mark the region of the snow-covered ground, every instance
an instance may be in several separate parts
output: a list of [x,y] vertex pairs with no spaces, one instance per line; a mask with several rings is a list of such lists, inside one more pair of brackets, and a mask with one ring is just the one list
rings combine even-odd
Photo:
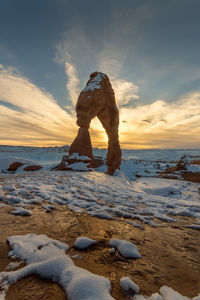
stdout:
[[[174,166],[183,154],[193,157],[200,157],[200,150],[198,149],[193,150],[179,149],[173,149],[165,150],[167,149],[144,150],[132,150],[122,149],[122,160],[121,169],[126,175],[130,180],[135,180],[138,175],[147,177],[156,174],[156,172],[164,170],[168,167]],[[19,161],[28,165],[41,165],[46,170],[48,170],[55,166],[59,164],[62,158],[67,152],[69,148],[68,146],[58,147],[25,147],[17,146],[19,147],[7,146],[0,146],[0,174],[5,172],[11,163],[14,162]],[[100,156],[105,160],[107,152],[107,150],[103,149],[98,149],[94,148],[93,151],[93,155]],[[99,168],[98,171],[106,171],[106,166]],[[22,172],[21,168],[18,172]]]
[[[50,211],[60,206],[65,206],[74,211],[80,213],[84,212],[92,216],[131,224],[139,230],[146,224],[155,227],[178,222],[184,217],[192,217],[184,220],[183,226],[200,230],[200,205],[199,184],[178,180],[160,178],[157,173],[175,165],[183,154],[187,154],[192,159],[200,156],[200,150],[123,150],[123,156],[121,171],[117,171],[114,176],[105,175],[106,166],[104,165],[91,172],[55,171],[50,171],[51,168],[59,163],[68,147],[45,148],[0,146],[0,177],[4,180],[0,180],[0,206],[11,205],[13,209],[12,213],[26,217],[34,214],[34,205],[40,205],[43,210]],[[51,241],[47,238],[32,235],[32,244],[28,236],[16,237],[9,238],[8,241],[13,249],[12,255],[16,255],[21,260],[26,260],[28,266],[17,271],[0,273],[1,284],[3,291],[0,295],[0,299],[4,299],[6,288],[12,283],[31,272],[53,280],[59,282],[70,299],[92,299],[92,290],[82,291],[82,286],[87,285],[87,280],[93,282],[97,300],[113,299],[110,294],[111,286],[107,279],[93,274],[85,270],[75,267],[72,261],[65,253],[67,246],[63,247],[58,241]],[[159,294],[155,294],[150,298],[145,298],[140,295],[130,296],[134,299],[140,300],[144,299],[159,300],[189,300],[167,287],[162,287]],[[15,174],[9,174],[6,170],[12,162],[16,161],[31,165],[40,165],[44,167],[40,170],[35,172],[25,172],[21,166]],[[128,241],[111,240],[110,246],[117,248],[120,254],[130,250],[130,245]],[[134,285],[126,276],[121,283],[125,290]],[[95,149],[94,154],[105,158],[106,150]],[[78,241],[82,245],[86,240],[82,239]],[[55,261],[57,259],[58,267],[54,268]],[[37,248],[38,239],[42,247]],[[200,296],[192,299],[199,300]],[[137,258],[141,257],[138,251]],[[137,249],[131,246],[137,253]]]
[[193,224],[200,227],[199,221],[200,217],[199,184],[192,183],[179,180],[172,180],[160,178],[143,177],[134,181],[130,181],[123,172],[117,172],[117,176],[110,176],[98,171],[89,172],[57,171],[38,171],[30,174],[14,175],[4,176],[4,180],[0,185],[2,186],[0,197],[2,203],[11,205],[20,212],[19,208],[28,209],[30,214],[34,204],[40,205],[46,210],[50,206],[59,205],[66,206],[76,212],[86,212],[90,215],[107,219],[124,220],[128,222],[137,220],[152,226],[160,226],[160,221],[170,222],[177,222],[181,216],[187,216],[195,218]]

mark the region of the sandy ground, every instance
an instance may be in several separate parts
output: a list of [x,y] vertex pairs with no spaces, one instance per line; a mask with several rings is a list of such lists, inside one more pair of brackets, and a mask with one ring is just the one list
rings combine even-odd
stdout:
[[[198,230],[183,228],[182,225],[187,222],[187,218],[182,218],[180,223],[173,224],[161,223],[163,227],[154,228],[147,225],[142,229],[137,229],[132,226],[123,222],[110,221],[91,217],[85,214],[79,214],[71,211],[64,207],[58,207],[58,210],[46,214],[40,207],[34,207],[32,216],[28,217],[15,216],[9,213],[13,210],[11,206],[0,207],[0,271],[4,271],[6,267],[11,261],[8,257],[9,248],[6,242],[6,237],[13,235],[32,233],[39,234],[45,234],[52,238],[70,244],[69,255],[80,254],[81,258],[73,259],[75,264],[95,273],[109,278],[112,284],[112,294],[114,298],[121,300],[129,299],[122,292],[119,281],[122,276],[130,276],[140,287],[142,294],[150,295],[154,292],[158,292],[161,286],[167,285],[172,287],[183,295],[193,297],[197,295],[200,291],[200,234]],[[33,276],[28,276],[15,284],[7,291],[6,300],[31,300],[46,299],[50,300],[57,299],[63,300],[67,298],[61,288],[56,284],[49,281],[45,281]],[[137,245],[142,255],[142,259],[134,260],[126,259],[117,254],[111,255],[109,252],[110,248],[108,244],[111,237],[129,240]],[[79,251],[73,248],[73,243],[78,236],[86,236],[98,240],[98,244],[87,250],[83,251]]]

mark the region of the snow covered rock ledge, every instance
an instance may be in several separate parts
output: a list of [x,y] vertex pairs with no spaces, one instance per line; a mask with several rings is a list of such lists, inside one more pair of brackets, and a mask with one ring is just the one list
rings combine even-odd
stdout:
[[110,281],[104,277],[96,275],[84,269],[75,266],[70,257],[65,254],[65,251],[68,250],[68,245],[49,238],[45,235],[27,234],[29,235],[15,236],[9,237],[7,240],[13,249],[9,253],[9,257],[16,257],[21,260],[25,260],[28,265],[16,271],[6,272],[0,272],[0,287],[3,291],[1,292],[0,296],[4,297],[6,292],[10,285],[16,282],[26,276],[31,275],[36,275],[42,278],[51,280],[58,283],[64,290],[69,300],[89,300],[93,299],[98,300],[113,300],[114,298],[110,295],[111,287]]

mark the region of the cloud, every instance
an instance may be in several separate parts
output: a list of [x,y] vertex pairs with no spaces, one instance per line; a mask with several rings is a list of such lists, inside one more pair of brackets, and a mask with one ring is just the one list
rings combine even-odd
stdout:
[[77,65],[79,69],[83,70],[84,66],[90,67],[88,66],[93,66],[93,61],[96,61],[96,57],[97,49],[99,48],[98,45],[95,46],[94,40],[89,36],[87,31],[86,31],[81,27],[75,27],[72,29],[68,30],[64,33],[63,34],[62,39],[56,43],[55,62],[60,63],[58,64],[64,65],[66,61],[67,62],[71,63],[69,64]]
[[0,99],[2,103],[0,107],[0,122],[1,130],[0,139],[4,144],[6,140],[12,141],[12,144],[34,145],[54,145],[70,143],[72,140],[76,130],[75,119],[71,116],[63,109],[61,108],[51,94],[50,94],[38,87],[29,80],[11,68],[7,68],[1,65],[0,72]]
[[138,91],[139,93],[139,87],[134,83],[125,79],[122,74],[124,70],[124,65],[126,61],[127,57],[127,52],[123,51],[116,45],[108,42],[105,46],[97,55],[97,69],[107,74],[110,79],[113,88],[115,92],[115,96],[119,107],[123,107],[125,105],[130,104],[134,101],[139,98]]
[[100,51],[96,53],[96,58],[97,66],[99,70],[106,73],[109,77],[114,77],[112,78],[118,77],[118,76],[123,68],[124,63],[127,57],[127,55],[125,51],[121,51],[115,44],[111,43],[108,42]]
[[146,105],[139,105],[134,108],[122,108],[120,111],[120,119],[122,120],[126,120],[126,123],[121,120],[120,128],[120,139],[122,144],[129,147],[144,148],[144,147],[149,148],[153,147],[158,148],[171,148],[175,147],[176,148],[193,147],[198,148],[200,145],[200,92],[194,92],[177,101],[169,103],[165,101],[161,100],[154,101],[153,103]]
[[[70,30],[63,34],[63,39],[57,42],[56,46],[55,61],[56,62],[64,67],[67,78],[66,88],[70,98],[72,105],[67,107],[68,111],[72,111],[72,106],[74,107],[81,89],[80,86],[84,86],[85,83],[88,79],[89,74],[93,72],[95,68],[90,60],[94,57],[94,50],[91,44],[91,42],[86,36],[82,29],[73,28],[75,29]],[[79,78],[77,70],[79,71],[84,69],[84,66],[87,66],[87,74],[86,72],[85,77],[81,82]],[[89,65],[91,69],[88,69]]]
[[[1,130],[0,139],[2,144],[38,145],[38,146],[71,144],[76,134],[78,129],[75,124],[75,118],[73,117],[60,107],[53,96],[35,85],[29,80],[11,68],[6,68],[0,65],[0,124]],[[200,144],[200,92],[194,92],[179,100],[169,103],[163,100],[157,100],[149,104],[132,107],[120,107],[120,141],[123,148],[127,147],[132,148],[198,148]],[[107,146],[107,137],[103,128],[99,121],[96,119],[92,122],[90,131],[94,146]],[[68,64],[68,72],[77,77],[72,66]],[[72,77],[70,82],[75,82],[70,87],[76,86],[77,81]],[[121,92],[122,97],[129,99],[129,95],[127,96]],[[138,91],[133,89],[132,93]]]
[[128,104],[134,100],[139,99],[139,94],[138,96],[139,88],[139,87],[132,82],[124,80],[125,79],[116,79],[112,78],[111,81],[112,86],[115,92],[115,95],[117,103],[119,107],[123,107],[124,105]]
[[80,80],[79,80],[75,66],[67,62],[65,62],[65,71],[67,75],[68,79],[67,84],[66,82],[66,87],[68,91],[70,99],[71,100],[73,105],[75,105],[78,98],[78,96],[80,92]]
[[[57,42],[56,49],[55,61],[64,66],[68,79],[66,86],[70,98],[73,104],[75,104],[82,87],[83,87],[89,78],[90,73],[96,71],[100,71],[108,75],[115,92],[117,102],[120,107],[131,105],[139,98],[138,91],[139,93],[139,87],[133,82],[125,78],[126,74],[124,76],[124,66],[127,59],[127,52],[123,50],[119,47],[117,38],[111,41],[103,39],[101,35],[97,37],[99,42],[95,43],[93,38],[82,28],[76,27],[70,30],[69,30],[63,34],[63,39]],[[78,79],[78,73],[82,76]]]

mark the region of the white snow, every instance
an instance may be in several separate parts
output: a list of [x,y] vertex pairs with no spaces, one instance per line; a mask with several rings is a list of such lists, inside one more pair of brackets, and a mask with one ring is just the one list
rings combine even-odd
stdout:
[[82,162],[76,162],[71,164],[70,164],[66,167],[70,168],[75,171],[89,171],[89,169],[86,163]]
[[68,171],[64,172],[48,171],[41,171],[41,172],[24,175],[17,175],[1,176],[5,179],[0,182],[0,201],[16,207],[18,205],[28,210],[30,205],[39,205],[43,206],[48,205],[66,205],[72,210],[79,212],[85,212],[92,216],[103,218],[110,220],[115,219],[115,220],[126,219],[127,223],[136,227],[142,227],[134,221],[139,221],[154,227],[161,226],[160,222],[177,222],[181,216],[190,216],[195,219],[190,221],[192,222],[184,225],[199,225],[198,221],[200,217],[199,184],[191,183],[179,180],[172,180],[160,178],[143,177],[133,182],[123,174],[119,173],[120,176],[110,176],[100,172],[95,171],[91,172],[78,172]]
[[60,284],[65,292],[68,299],[77,300],[89,300],[93,299],[100,300],[110,300],[115,299],[110,295],[111,287],[110,281],[106,277],[99,276],[81,268],[75,266],[70,257],[64,253],[68,249],[68,245],[55,240],[51,239],[44,235],[37,235],[31,234],[23,236],[12,236],[7,239],[13,249],[9,254],[10,258],[14,256],[21,260],[25,260],[28,265],[16,271],[6,272],[0,272],[0,286],[5,293],[7,287],[28,275],[36,275],[42,278],[51,280]]
[[[66,244],[50,238],[45,235],[38,235],[31,233],[32,234],[23,235],[19,235],[8,237],[7,240],[12,248],[12,249],[9,253],[9,257],[15,256],[21,260],[26,261],[29,263],[37,261],[43,259],[42,252],[37,252],[45,246],[51,245],[50,246],[54,245],[56,248],[60,249],[64,252],[69,249],[69,246]],[[41,256],[41,258],[38,257]]]
[[187,165],[187,170],[191,172],[200,172],[200,165],[190,164],[191,165]]
[[[153,293],[155,294],[151,294],[153,295],[149,297],[140,295],[136,295],[132,297],[132,300],[164,300],[162,296],[157,293]],[[174,299],[169,299],[172,300],[176,300]]]
[[[9,257],[23,261],[25,261],[27,265],[15,271],[10,271],[0,272],[0,287],[2,291],[0,294],[0,299],[5,299],[6,292],[9,286],[28,275],[36,275],[44,279],[48,279],[53,281],[59,283],[65,292],[68,299],[77,300],[89,300],[93,299],[98,300],[110,300],[115,299],[110,295],[111,287],[110,281],[106,278],[92,273],[84,269],[75,266],[70,257],[64,252],[70,248],[67,244],[51,239],[44,235],[27,234],[27,235],[10,236],[7,240],[12,248],[12,249],[9,253]],[[140,295],[130,296],[134,293],[139,293],[139,287],[129,277],[125,276],[120,279],[120,284],[125,292],[134,300],[200,300],[200,294],[192,299],[183,296],[169,287],[165,286],[161,287],[160,294],[156,293],[149,297]],[[12,270],[20,265],[21,262],[8,264],[7,270]]]
[[196,224],[192,224],[190,225],[184,225],[185,228],[188,228],[200,230],[200,225]]
[[0,300],[5,300],[6,295],[5,290],[1,292],[0,290]]
[[6,270],[13,270],[20,266],[22,263],[23,262],[13,262],[9,263],[9,264],[6,268]]
[[72,257],[70,258],[77,259],[82,259],[82,256],[78,254],[74,254],[70,256]]
[[16,204],[23,203],[23,199],[21,197],[13,196],[6,196],[2,198],[2,201],[4,201],[10,204]]
[[[129,226],[133,226],[141,232],[142,223],[151,226],[162,226],[167,222],[176,222],[182,220],[181,216],[188,216],[193,218],[184,220],[184,225],[178,225],[182,227],[191,228],[191,230],[200,230],[200,217],[199,184],[184,181],[159,178],[157,172],[164,170],[168,167],[174,166],[186,150],[123,150],[123,156],[121,170],[116,172],[115,176],[109,176],[103,173],[106,169],[105,165],[92,172],[77,172],[69,171],[64,172],[48,171],[60,162],[65,150],[59,147],[55,148],[14,147],[0,146],[0,183],[0,201],[20,212],[25,211],[31,211],[34,205],[38,205],[42,208],[49,209],[61,205],[79,213],[83,212],[96,217],[123,222]],[[85,270],[75,267],[71,259],[64,253],[68,249],[67,245],[51,239],[45,236],[28,235],[19,237],[7,238],[13,248],[8,255],[13,258],[16,256],[21,260],[28,262],[25,268],[15,271],[0,273],[3,290],[0,294],[0,300],[5,299],[5,292],[8,285],[28,274],[35,274],[44,278],[48,278],[57,282],[62,286],[66,293],[67,297],[73,297],[73,300],[80,299],[93,299],[93,292],[97,293],[98,299],[113,299],[110,295],[110,282],[105,278],[93,274]],[[153,300],[190,300],[168,287],[161,287],[160,292],[148,297],[141,295],[135,295],[131,299],[140,300],[146,299]],[[17,174],[7,174],[3,173],[13,161],[43,165],[43,169],[35,173],[24,174],[23,169],[19,169]],[[114,247],[123,255],[137,253],[137,258],[141,257],[136,246],[128,241],[112,239],[110,244],[112,248],[110,253],[114,252]],[[107,150],[94,149],[94,154],[105,158]],[[95,290],[86,290],[83,298],[83,286],[88,286],[91,281]],[[199,172],[199,166],[187,164],[187,168],[195,172]],[[199,150],[188,150],[189,155],[196,158],[199,154]],[[200,300],[200,295],[191,299]],[[87,166],[83,163],[84,169],[88,170]],[[85,160],[86,156],[81,158]]]
[[140,254],[138,249],[137,246],[130,242],[129,241],[121,240],[114,238],[112,239],[111,239],[109,243],[111,247],[115,247],[123,257],[128,258],[133,258],[138,259],[136,258],[141,258],[141,254]]
[[76,152],[72,154],[69,156],[69,159],[74,159],[79,160],[86,161],[90,160],[89,161],[92,159],[87,156],[81,155],[81,156],[77,153]]
[[152,296],[148,297],[147,296],[137,295],[133,296],[132,300],[200,300],[200,293],[198,296],[191,298],[183,296],[179,293],[171,288],[172,287],[164,286],[160,288],[160,294],[158,293],[152,294]]
[[20,208],[16,208],[15,211],[12,211],[11,214],[16,215],[27,216],[31,216],[32,214],[33,213],[29,210],[22,208],[18,207]]
[[87,237],[78,237],[75,242],[74,245],[75,248],[83,250],[84,249],[88,248],[93,245],[97,243],[96,240],[91,239]]
[[120,284],[124,292],[128,294],[132,295],[136,293],[138,294],[140,289],[139,290],[139,286],[131,280],[131,278],[127,276],[123,276],[120,280]]
[[130,224],[134,226],[132,227],[143,229],[144,227],[138,223],[131,221],[126,221],[127,224]]
[[83,90],[82,92],[93,91],[96,89],[100,89],[100,84],[103,78],[105,78],[105,74],[104,74],[100,72],[86,85],[86,86]]
[[115,254],[116,251],[115,248],[111,248],[109,252],[111,254]]
[[18,157],[12,156],[14,157],[7,157],[1,158],[0,156],[0,175],[1,173],[5,174],[9,173],[13,173],[12,171],[7,171],[7,170],[12,163],[17,162],[22,163],[22,166],[18,167],[16,171],[14,173],[26,173],[28,172],[24,171],[24,168],[30,166],[39,166],[43,167],[36,161],[27,159],[19,157]]

